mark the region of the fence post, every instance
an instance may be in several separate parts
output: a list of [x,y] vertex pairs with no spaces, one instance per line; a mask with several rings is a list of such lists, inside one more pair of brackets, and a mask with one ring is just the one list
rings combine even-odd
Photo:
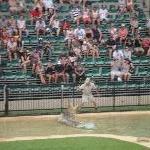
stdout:
[[4,85],[3,93],[4,97],[3,95],[4,100],[5,114],[7,117],[9,109],[8,110],[9,106],[8,97],[9,92],[8,94],[8,89],[7,85]]
[[61,114],[63,110],[62,106],[63,108],[63,100],[64,90],[63,92],[64,88],[64,86],[65,85],[61,84]]
[[141,104],[141,88],[140,90],[141,86],[141,82],[139,80],[138,85],[138,106],[142,105]]
[[113,91],[112,89],[113,93],[113,110],[115,110],[115,90],[116,92],[115,85],[115,81],[113,81]]

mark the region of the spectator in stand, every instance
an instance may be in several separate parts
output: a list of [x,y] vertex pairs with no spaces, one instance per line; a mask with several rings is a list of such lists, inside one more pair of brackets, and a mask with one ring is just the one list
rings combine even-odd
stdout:
[[134,7],[133,0],[126,0],[126,3],[127,11],[131,13],[132,11],[133,13]]
[[117,47],[113,53],[113,59],[118,60],[123,60],[124,58],[124,54],[123,53],[121,49],[120,51]]
[[30,65],[30,61],[31,63],[30,59],[30,55],[31,55],[29,51],[27,50],[23,50],[19,51],[20,61],[21,59],[21,65],[23,68],[23,72],[26,73],[27,71],[27,66]]
[[52,29],[52,33],[56,33],[56,36],[59,36],[60,32],[60,21],[56,18],[55,17],[53,21],[52,21],[50,25]]
[[78,26],[80,23],[81,13],[81,9],[75,5],[74,7],[73,5],[73,8],[70,12],[71,17],[73,20],[73,21],[77,23]]
[[140,56],[144,54],[144,49],[142,47],[142,38],[141,40],[140,36],[137,36],[134,40],[134,53],[135,55]]
[[81,51],[80,47],[72,47],[72,49],[75,54],[77,58],[81,58],[82,56],[81,55]]
[[108,53],[110,60],[112,57],[112,55],[116,48],[116,44],[117,44],[116,40],[115,40],[111,37],[107,40],[106,45],[107,49],[108,47]]
[[109,32],[112,39],[116,40],[118,37],[118,33],[117,28],[114,27],[114,24],[111,24],[111,27]]
[[130,66],[130,60],[126,59],[123,61],[121,72],[122,72],[122,80],[125,81],[129,81],[130,77],[131,79]]
[[146,24],[148,31],[149,37],[150,35],[150,17],[148,20],[147,18],[147,23]]
[[53,0],[42,0],[43,7],[44,9],[44,13],[46,9],[47,12],[47,10],[55,8],[54,7],[54,5]]
[[92,34],[94,42],[99,43],[101,43],[102,37],[103,36],[101,31],[98,27],[98,26],[95,25],[92,29]]
[[95,7],[93,7],[91,14],[92,21],[92,25],[99,25],[100,20],[99,16],[99,12],[97,8]]
[[22,12],[24,10],[25,6],[25,2],[17,0],[8,0],[9,6],[9,10],[11,14],[12,12],[12,14],[16,12]]
[[17,21],[17,26],[19,30],[20,39],[22,37],[22,33],[25,32],[27,36],[28,34],[28,30],[26,28],[26,22],[24,18],[22,17],[24,16],[20,16],[20,17]]
[[41,13],[43,10],[43,5],[41,0],[36,0],[34,4],[34,8],[38,8]]
[[53,83],[51,82],[55,81],[55,68],[53,63],[50,62],[52,61],[49,61],[46,69],[45,72],[46,77],[48,77],[48,78],[49,83]]
[[71,27],[71,23],[70,25],[69,21],[67,21],[66,17],[61,24],[61,30],[62,30],[64,35],[66,35],[67,29],[68,31]]
[[75,38],[81,43],[82,46],[83,40],[85,37],[85,29],[84,29],[79,26],[78,25],[77,29],[74,30],[74,34]]
[[150,56],[150,38],[146,38],[142,39],[142,47],[144,50],[144,54],[148,56]]
[[127,59],[131,61],[131,56],[132,54],[129,48],[127,46],[123,51],[124,59]]
[[59,78],[61,78],[63,81],[64,83],[66,80],[65,72],[65,68],[64,64],[61,64],[61,60],[60,62],[59,60],[55,66],[55,83],[57,83]]
[[37,76],[38,75],[42,84],[46,84],[45,77],[44,67],[43,66],[41,62],[39,61],[37,64],[35,72]]
[[37,38],[38,38],[40,34],[45,34],[46,29],[46,25],[44,20],[41,18],[39,18],[36,22],[35,28],[37,36]]
[[82,19],[85,26],[86,25],[91,23],[91,20],[90,9],[86,7],[83,9]]
[[75,79],[76,83],[80,83],[86,79],[85,70],[86,69],[82,66],[78,64],[76,64],[75,67]]
[[91,41],[93,40],[93,33],[91,28],[90,27],[86,27],[84,30],[85,30],[85,36],[86,40]]
[[77,56],[76,55],[73,51],[69,51],[68,56],[69,61],[71,62],[74,67],[74,63],[75,64],[77,60]]
[[15,38],[10,38],[10,39],[7,44],[7,49],[9,61],[11,62],[13,57],[15,57],[16,59],[17,55],[16,56],[17,48],[17,42],[13,39]]
[[94,63],[95,58],[98,58],[99,56],[99,49],[96,44],[92,44],[90,47],[90,52],[88,52],[92,55],[93,61]]
[[75,79],[74,68],[73,63],[71,63],[70,59],[67,59],[67,62],[65,66],[66,82],[69,83],[69,79],[72,79],[73,83],[75,83]]
[[121,15],[125,13],[126,11],[126,0],[118,0],[119,6],[118,5],[119,9],[119,15]]
[[118,36],[120,40],[120,43],[124,43],[125,45],[126,41],[126,38],[128,34],[128,30],[125,26],[125,24],[122,24],[118,32]]
[[121,73],[122,62],[119,60],[114,59],[111,63],[111,81],[113,81],[115,80],[116,77],[118,81],[122,81],[122,71]]
[[133,36],[136,31],[137,33],[138,28],[138,20],[134,17],[132,17],[130,21],[131,28],[131,32]]
[[30,18],[32,26],[33,24],[33,23],[37,21],[39,17],[40,19],[42,16],[42,11],[37,7],[34,8],[34,9],[30,11]]
[[103,20],[108,21],[108,13],[109,15],[107,7],[103,5],[102,5],[100,9],[99,8],[99,13],[100,21],[105,21]]
[[36,71],[36,69],[40,61],[41,55],[40,57],[41,54],[39,48],[36,49],[36,50],[32,52],[31,57],[32,73],[33,77]]
[[67,43],[68,48],[71,49],[72,41],[74,37],[74,32],[73,28],[70,28],[70,29],[66,31],[65,38],[65,40]]

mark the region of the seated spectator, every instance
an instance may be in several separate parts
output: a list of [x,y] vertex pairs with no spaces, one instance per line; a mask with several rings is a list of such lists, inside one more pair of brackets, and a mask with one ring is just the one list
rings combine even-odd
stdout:
[[130,68],[130,64],[128,59],[125,59],[123,62],[121,71],[122,75],[122,80],[125,81],[129,81],[129,80],[131,77]]
[[94,59],[99,57],[99,49],[96,44],[92,44],[90,47],[89,54],[90,52],[90,56],[91,54],[93,58],[93,61],[96,60]]
[[112,57],[112,55],[116,48],[117,41],[115,40],[111,37],[106,41],[106,46],[108,49],[108,53],[110,60]]
[[132,17],[130,21],[131,28],[131,32],[133,36],[136,31],[137,33],[138,28],[138,20],[134,17]]
[[47,60],[50,60],[52,55],[53,48],[51,44],[52,43],[46,40],[44,41],[43,41],[41,54],[41,58],[43,58],[44,54],[46,56]]
[[131,61],[131,54],[132,54],[129,48],[127,46],[123,51],[124,59],[127,59]]
[[146,24],[148,31],[149,37],[150,35],[150,17],[148,20],[147,18],[147,23]]
[[59,36],[60,32],[60,21],[56,18],[51,22],[50,26],[52,27],[52,33],[56,33],[56,36]]
[[91,13],[92,23],[94,25],[99,25],[100,20],[99,16],[99,12],[97,8],[95,7],[94,6]]
[[92,29],[92,34],[94,42],[99,43],[101,43],[102,37],[102,33],[100,29],[99,30],[98,26],[94,26]]
[[52,65],[51,61],[49,61],[46,69],[45,72],[46,77],[48,77],[49,84],[50,83],[52,82],[55,81],[55,68],[53,64]]
[[33,23],[37,21],[39,17],[40,19],[42,16],[42,11],[37,7],[35,8],[34,9],[30,11],[30,18],[32,26],[33,24]]
[[9,6],[10,6],[9,9],[10,13],[14,13],[23,11],[25,7],[24,3],[25,5],[25,3],[20,2],[22,1],[16,0],[8,0]]
[[17,26],[19,30],[20,39],[22,37],[22,33],[25,32],[27,36],[28,34],[28,32],[26,28],[26,22],[24,18],[22,17],[24,16],[20,16],[20,17],[17,21]]
[[69,79],[72,79],[73,83],[75,83],[75,79],[74,68],[73,63],[71,63],[70,59],[67,59],[67,62],[65,66],[66,82],[69,83]]
[[37,76],[38,75],[42,84],[46,84],[44,70],[44,68],[41,62],[39,61],[37,64],[35,72]]
[[121,81],[122,79],[122,72],[121,71],[122,61],[118,60],[116,60],[114,59],[111,63],[111,81],[114,81],[116,77],[118,81]]
[[30,60],[32,67],[32,74],[34,77],[34,73],[36,72],[36,69],[40,61],[41,55],[39,48],[36,49],[36,50],[32,52],[30,59],[32,60]]
[[66,17],[61,24],[61,30],[62,30],[64,35],[66,35],[67,30],[69,30],[71,26],[72,25],[68,22],[70,21],[67,21]]
[[34,8],[38,8],[40,12],[43,12],[43,5],[42,0],[35,0],[34,7]]
[[119,14],[121,15],[125,13],[126,11],[126,0],[118,0],[119,6]]
[[86,69],[82,66],[78,64],[76,65],[75,66],[75,79],[76,83],[80,83],[86,79],[85,70]]
[[81,51],[80,47],[72,47],[72,50],[75,54],[77,58],[81,58],[82,56],[81,55]]
[[30,57],[31,54],[30,53],[28,50],[23,50],[19,51],[20,61],[21,59],[21,65],[23,68],[23,72],[26,73],[27,71],[27,67],[30,63],[31,62]]
[[7,49],[9,61],[11,62],[13,57],[15,57],[16,59],[17,55],[16,56],[17,48],[17,42],[13,39],[15,38],[10,38],[10,39],[7,44]]
[[35,28],[37,36],[38,38],[40,34],[45,34],[46,26],[45,21],[41,18],[39,18],[36,22]]
[[102,20],[108,21],[108,10],[106,6],[102,5],[100,9],[99,8],[99,13],[100,21],[104,21]]
[[118,50],[118,49],[117,47],[113,53],[113,59],[117,60],[121,60],[124,59],[124,55],[122,51],[123,50]]
[[111,26],[111,27],[109,32],[112,39],[116,40],[118,38],[118,34],[117,27],[116,29],[112,23]]
[[125,26],[125,24],[122,24],[118,32],[118,36],[120,40],[120,43],[125,43],[126,42],[126,38],[128,34],[128,30]]
[[69,60],[73,65],[73,67],[76,61],[77,61],[77,57],[75,53],[72,51],[71,50],[68,54],[68,58]]
[[84,29],[85,31],[85,38],[89,41],[91,41],[93,38],[93,33],[91,28],[89,27],[88,27]]
[[74,35],[77,40],[82,44],[83,42],[84,37],[85,39],[85,29],[84,29],[79,26],[78,27],[78,28],[74,30]]
[[74,37],[74,33],[73,28],[71,28],[67,30],[65,36],[65,40],[67,43],[68,48],[70,49],[71,47],[72,41]]
[[138,56],[140,56],[144,54],[144,49],[142,47],[142,40],[138,35],[134,40],[134,54]]
[[144,54],[148,55],[149,57],[150,45],[150,39],[148,38],[144,38],[146,39],[142,39],[142,47],[144,50]]
[[86,58],[87,56],[88,58],[90,48],[89,47],[90,43],[88,42],[90,41],[84,40],[82,45],[81,48],[82,52]]
[[83,9],[82,19],[84,24],[87,25],[85,24],[90,24],[91,22],[91,20],[90,11],[87,7]]
[[81,13],[81,9],[75,5],[71,11],[70,12],[71,17],[73,20],[73,21],[77,23],[78,26],[80,23]]
[[131,13],[132,11],[133,13],[134,7],[133,0],[126,0],[126,3],[127,11]]
[[62,63],[61,65],[61,61],[58,61],[56,65],[55,66],[55,83],[57,83],[59,78],[61,78],[63,81],[64,83],[66,80],[65,71],[65,67]]
[[54,8],[54,5],[53,0],[42,0],[42,5],[43,3],[44,12],[46,10],[47,11],[49,9]]

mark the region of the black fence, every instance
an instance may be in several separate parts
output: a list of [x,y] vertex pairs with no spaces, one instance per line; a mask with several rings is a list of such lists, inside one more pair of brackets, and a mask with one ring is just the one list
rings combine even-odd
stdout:
[[[72,102],[75,104],[81,102],[82,92],[78,91],[76,86],[73,84],[61,84],[39,85],[21,85],[18,84],[14,85],[0,85],[0,115],[23,115],[46,114],[59,114],[67,108],[69,103]],[[108,82],[104,81],[95,83],[98,88],[98,94],[93,90],[93,94],[96,101],[98,108],[97,112],[108,111],[116,111],[135,110],[139,110],[143,109],[150,110],[150,80],[144,80],[146,81],[118,82]],[[94,112],[95,110],[93,107],[92,102],[84,105],[80,111],[83,112]]]

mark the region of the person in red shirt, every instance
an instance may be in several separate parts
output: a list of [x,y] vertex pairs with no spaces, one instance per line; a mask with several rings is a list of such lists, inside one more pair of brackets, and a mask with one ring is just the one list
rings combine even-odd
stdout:
[[144,49],[147,56],[150,56],[150,38],[145,38],[147,39],[143,39],[142,42],[142,48]]
[[70,29],[71,25],[70,24],[67,20],[68,19],[64,19],[64,20],[61,25],[61,29],[62,29],[64,35],[66,35],[66,31]]
[[126,28],[124,24],[122,24],[121,27],[118,32],[118,36],[120,40],[120,43],[125,43],[127,35],[128,35],[128,29]]
[[40,11],[38,7],[34,8],[34,9],[30,11],[30,14],[31,24],[34,24],[32,23],[36,21],[36,20],[42,16],[42,12]]

